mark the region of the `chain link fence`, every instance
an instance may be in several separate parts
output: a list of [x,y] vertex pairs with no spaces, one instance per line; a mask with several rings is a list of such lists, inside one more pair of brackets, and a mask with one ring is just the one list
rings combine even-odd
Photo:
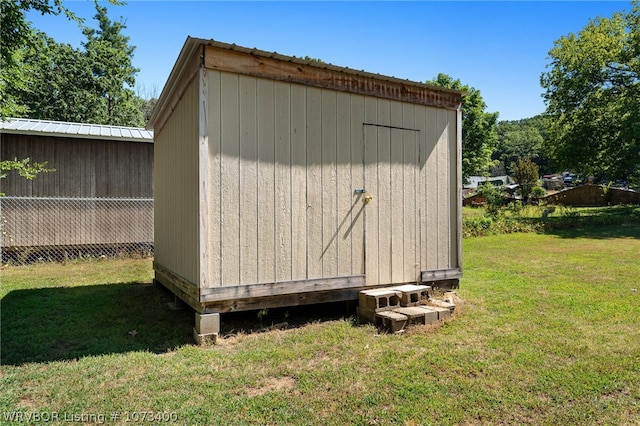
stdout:
[[1,264],[15,264],[19,265],[45,261],[62,261],[68,259],[83,257],[122,256],[153,256],[153,228],[154,222],[153,199],[26,197],[0,197]]

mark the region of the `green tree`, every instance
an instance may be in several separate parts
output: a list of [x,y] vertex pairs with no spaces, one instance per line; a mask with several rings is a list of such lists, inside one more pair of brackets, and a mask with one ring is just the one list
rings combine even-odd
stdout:
[[591,21],[577,34],[570,34],[557,40],[549,53],[548,71],[542,74],[541,78],[549,121],[549,139],[546,148],[558,165],[585,175],[601,175],[611,179],[628,177],[640,164],[640,4],[635,0],[630,13],[616,13],[610,18],[597,18]]
[[[0,73],[0,116],[8,116],[104,124],[140,126],[144,125],[143,101],[134,94],[135,75],[138,71],[132,64],[132,58],[135,47],[129,46],[129,38],[120,33],[125,27],[123,23],[110,21],[107,15],[107,9],[96,4],[98,28],[94,29],[84,26],[83,21],[63,7],[61,0],[23,0],[19,2],[1,0],[3,9],[2,42],[2,66]],[[65,14],[79,23],[87,39],[80,50],[57,42],[43,33],[33,29],[25,19],[25,12],[32,9],[51,14]],[[5,9],[10,19],[5,24],[4,15]],[[9,34],[8,42],[4,41],[4,33]],[[110,0],[112,4],[120,4],[114,0]]]
[[30,76],[23,63],[25,50],[31,46],[33,31],[31,25],[26,19],[26,13],[32,9],[43,14],[51,14],[55,15],[64,14],[69,19],[82,22],[77,16],[63,6],[62,0],[0,0],[0,15],[1,19],[0,30],[0,117],[23,116],[29,109],[21,102],[20,93],[29,88]]
[[25,55],[24,66],[29,69],[30,81],[29,90],[23,90],[20,96],[23,104],[28,108],[28,113],[24,115],[29,118],[76,122],[90,122],[94,115],[100,108],[100,101],[93,91],[93,75],[83,52],[67,44],[59,44],[42,32],[35,32],[33,42]]
[[544,143],[547,136],[546,127],[546,119],[542,115],[525,119],[510,121],[501,121],[497,123],[498,137],[498,143],[493,155],[493,159],[499,161],[504,168],[504,173],[511,174],[513,171],[510,166],[519,158],[524,157],[529,158],[538,165],[540,169],[547,173],[553,172],[552,167],[543,150]]
[[123,22],[113,22],[109,19],[106,8],[96,5],[97,13],[94,18],[98,21],[98,29],[85,28],[83,32],[88,39],[83,45],[86,51],[85,56],[93,77],[90,90],[96,98],[100,106],[88,120],[100,124],[143,126],[144,122],[140,100],[136,96],[133,90],[135,83],[135,76],[139,70],[133,66],[132,59],[135,47],[129,45],[130,38],[122,34],[122,30],[126,28]]
[[462,84],[458,79],[454,79],[448,75],[440,73],[435,80],[427,81],[427,83],[441,87],[463,91],[462,106],[462,170],[463,180],[467,181],[468,177],[474,175],[484,175],[494,163],[491,158],[492,154],[496,147],[498,139],[497,126],[498,113],[492,113],[486,112],[486,105],[479,90]]
[[524,201],[528,201],[533,190],[537,185],[539,177],[539,169],[537,165],[528,158],[520,158],[512,165],[513,173],[513,179],[519,186],[519,191]]

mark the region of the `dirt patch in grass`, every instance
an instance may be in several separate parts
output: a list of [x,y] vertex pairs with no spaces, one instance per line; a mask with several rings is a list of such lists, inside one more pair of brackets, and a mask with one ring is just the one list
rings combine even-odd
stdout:
[[247,391],[247,396],[252,397],[260,396],[270,392],[285,392],[294,389],[296,385],[296,380],[292,377],[287,376],[285,377],[277,377],[279,378],[272,377],[268,378],[261,386],[254,388],[249,388]]

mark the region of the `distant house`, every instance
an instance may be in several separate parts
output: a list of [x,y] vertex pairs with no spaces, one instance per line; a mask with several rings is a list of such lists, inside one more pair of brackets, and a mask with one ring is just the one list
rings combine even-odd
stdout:
[[503,176],[489,177],[489,178],[482,176],[469,176],[467,182],[463,184],[463,196],[467,196],[471,194],[476,192],[481,186],[489,183],[493,185],[498,187],[502,187],[509,190],[513,190],[516,186],[514,180],[509,176]]
[[471,176],[468,178],[468,182],[463,185],[463,188],[468,189],[476,189],[480,186],[490,183],[496,186],[502,187],[514,184],[514,182],[512,178],[508,176],[485,177],[483,176]]
[[56,172],[40,174],[35,180],[26,180],[13,171],[0,181],[0,191],[6,195],[0,199],[2,220],[2,250],[4,255],[27,250],[34,252],[46,251],[50,253],[100,247],[136,243],[153,244],[153,132],[139,128],[25,119],[7,119],[0,122],[0,159],[8,160],[29,158],[33,162],[44,162]]

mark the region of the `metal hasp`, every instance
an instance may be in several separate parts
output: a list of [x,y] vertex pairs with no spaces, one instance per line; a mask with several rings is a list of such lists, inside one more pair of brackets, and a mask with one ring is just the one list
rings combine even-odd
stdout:
[[366,190],[363,188],[356,188],[354,191],[355,194],[362,194],[366,193]]

